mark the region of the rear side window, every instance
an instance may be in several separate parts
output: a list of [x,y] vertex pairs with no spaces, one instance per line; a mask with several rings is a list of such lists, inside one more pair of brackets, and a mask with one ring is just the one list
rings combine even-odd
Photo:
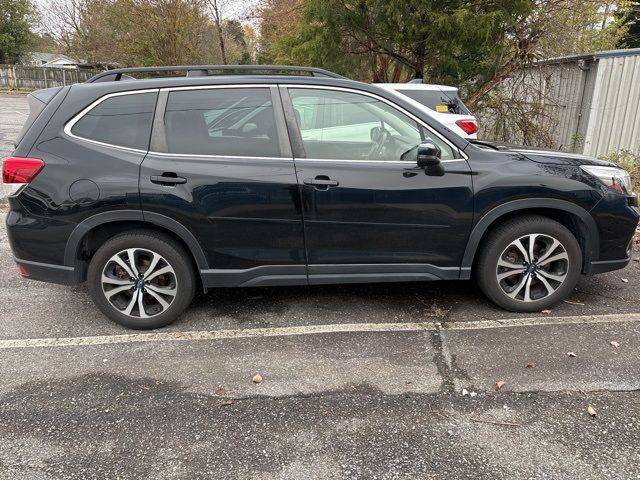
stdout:
[[149,92],[114,96],[106,99],[89,111],[76,122],[71,129],[71,133],[76,136],[95,141],[112,145],[143,150],[147,150],[148,148],[157,92]]
[[225,88],[221,89],[203,89],[174,91],[169,94],[164,119],[168,153],[225,156],[279,157],[280,152],[271,94],[269,88]]
[[413,89],[398,89],[397,92],[402,94],[435,111],[442,113],[451,113],[469,115],[469,111],[454,91],[415,90]]

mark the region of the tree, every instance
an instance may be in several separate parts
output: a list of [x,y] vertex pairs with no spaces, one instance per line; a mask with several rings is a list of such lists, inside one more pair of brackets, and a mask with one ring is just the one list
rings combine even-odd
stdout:
[[49,7],[51,33],[57,37],[66,53],[93,63],[109,62],[124,65],[165,65],[211,63],[219,61],[219,55],[210,47],[218,42],[213,23],[208,16],[205,0],[51,0]]
[[30,28],[30,23],[34,21],[35,17],[35,9],[30,0],[0,0],[0,63],[16,63],[28,51],[32,44],[35,37]]
[[621,48],[640,48],[640,2],[634,0],[625,10],[620,13],[619,18],[622,23],[627,27],[627,30],[620,40],[618,44]]

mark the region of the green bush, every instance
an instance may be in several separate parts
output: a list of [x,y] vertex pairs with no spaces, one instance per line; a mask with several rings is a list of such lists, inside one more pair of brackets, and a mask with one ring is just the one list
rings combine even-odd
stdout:
[[621,150],[619,151],[611,152],[599,158],[615,163],[629,172],[631,176],[634,192],[640,193],[640,154],[625,150]]

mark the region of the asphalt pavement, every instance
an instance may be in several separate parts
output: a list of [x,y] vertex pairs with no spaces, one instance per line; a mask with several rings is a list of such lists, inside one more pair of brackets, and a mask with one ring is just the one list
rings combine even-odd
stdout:
[[[179,478],[270,479],[537,478],[627,479],[640,477],[640,347],[640,262],[633,261],[625,270],[581,279],[572,296],[549,312],[521,315],[503,311],[489,303],[472,282],[446,282],[274,288],[221,289],[198,295],[193,305],[175,325],[153,332],[131,332],[108,321],[93,306],[84,286],[64,287],[25,280],[18,276],[2,223],[0,239],[0,479],[136,479]],[[26,114],[24,97],[0,97],[0,156],[9,153],[7,145]],[[259,384],[251,381],[257,372],[263,377]],[[8,208],[0,199],[0,216]]]

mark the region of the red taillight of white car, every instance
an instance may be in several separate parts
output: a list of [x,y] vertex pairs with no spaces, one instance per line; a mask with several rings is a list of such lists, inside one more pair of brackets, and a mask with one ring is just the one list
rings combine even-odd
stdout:
[[454,123],[459,127],[468,135],[470,135],[474,134],[478,132],[478,126],[476,121],[474,120],[458,120]]
[[2,169],[2,182],[7,190],[9,195],[15,194],[24,186],[29,184],[38,174],[44,167],[45,164],[43,160],[34,158],[14,157],[9,157],[4,159]]

